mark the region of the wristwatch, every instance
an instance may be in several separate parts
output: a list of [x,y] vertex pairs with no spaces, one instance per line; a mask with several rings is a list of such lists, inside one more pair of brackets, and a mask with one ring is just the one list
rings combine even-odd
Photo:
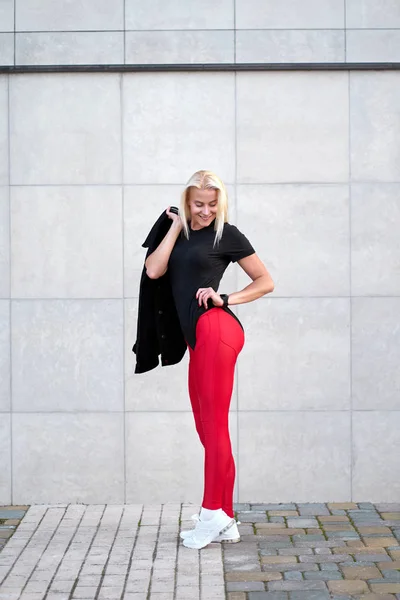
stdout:
[[228,303],[229,295],[225,294],[220,294],[221,299],[222,297],[223,303],[223,307],[227,307],[228,305]]

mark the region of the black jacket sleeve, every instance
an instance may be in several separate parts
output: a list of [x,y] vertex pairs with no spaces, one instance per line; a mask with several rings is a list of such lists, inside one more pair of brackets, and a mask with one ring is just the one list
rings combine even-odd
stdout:
[[[139,298],[136,341],[133,346],[132,350],[136,355],[136,362],[135,373],[143,373],[158,366],[160,353],[162,366],[175,364],[181,360],[187,348],[180,326],[173,298],[168,271],[158,279],[152,279],[148,277],[144,265],[141,277],[139,293]],[[164,211],[153,226],[142,245],[148,248],[145,260],[158,246],[167,233],[172,223]],[[172,212],[178,213],[177,207],[171,207]]]

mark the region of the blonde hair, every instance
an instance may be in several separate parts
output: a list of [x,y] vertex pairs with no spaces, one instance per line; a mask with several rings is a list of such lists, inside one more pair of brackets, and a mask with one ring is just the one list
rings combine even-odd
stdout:
[[218,192],[217,196],[218,198],[217,209],[214,227],[216,233],[214,241],[214,247],[220,240],[222,236],[224,225],[228,220],[228,198],[225,186],[221,179],[211,171],[201,170],[194,173],[187,182],[184,190],[181,195],[179,213],[183,226],[184,236],[189,240],[189,232],[188,221],[191,217],[190,209],[188,203],[191,188],[194,187],[201,190],[210,189],[214,189]]

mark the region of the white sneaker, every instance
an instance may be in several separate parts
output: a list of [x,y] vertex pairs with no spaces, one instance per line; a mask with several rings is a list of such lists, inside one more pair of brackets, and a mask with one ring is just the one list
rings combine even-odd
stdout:
[[234,524],[225,532],[220,535],[215,539],[214,538],[213,542],[217,542],[234,543],[240,542],[240,534],[237,525],[242,523],[239,521],[234,521]]
[[198,520],[195,527],[192,531],[191,535],[186,537],[183,541],[183,545],[189,548],[198,549],[203,548],[230,529],[235,524],[235,519],[229,516],[222,510],[211,519],[206,521]]
[[[241,524],[241,521],[236,521],[228,530],[217,537],[213,542],[218,542],[235,543],[240,542],[240,534],[237,525]],[[181,540],[191,536],[194,530],[195,529],[185,530],[180,533]],[[196,523],[199,519],[199,514],[195,514],[190,517]]]

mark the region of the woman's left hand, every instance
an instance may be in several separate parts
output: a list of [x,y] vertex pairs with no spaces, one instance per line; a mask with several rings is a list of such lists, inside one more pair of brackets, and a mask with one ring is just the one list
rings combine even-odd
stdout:
[[223,301],[219,294],[215,292],[213,288],[210,287],[206,288],[199,288],[196,294],[198,301],[199,307],[203,303],[205,308],[207,309],[207,303],[208,299],[211,299],[214,305],[219,307],[223,306]]

